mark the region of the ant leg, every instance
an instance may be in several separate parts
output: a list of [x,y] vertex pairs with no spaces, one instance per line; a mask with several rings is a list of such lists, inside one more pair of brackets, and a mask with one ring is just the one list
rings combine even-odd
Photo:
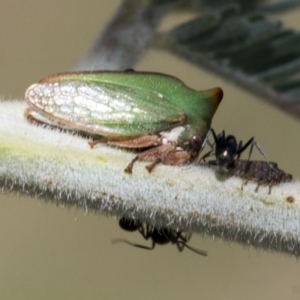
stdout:
[[146,230],[145,227],[141,226],[140,225],[139,232],[143,237],[146,240],[148,240],[151,236],[153,229],[153,227],[147,224],[146,226]]
[[[211,133],[214,135],[215,138],[216,135],[213,129],[211,128],[207,133],[199,151],[199,153],[197,158],[196,161],[195,159],[196,163],[200,163],[203,160],[205,163],[205,159],[210,156],[212,156],[213,150],[213,148],[215,144],[215,141],[213,144],[208,140]],[[200,158],[200,154],[206,145],[207,143],[211,148],[211,150],[205,154],[205,155]]]
[[[211,156],[211,154],[213,151],[213,146],[209,140],[208,139],[210,135],[213,130],[212,128],[210,129],[209,129],[206,135],[199,151],[198,157],[197,157],[195,161],[197,164],[201,162],[201,160],[205,161],[205,158],[209,156]],[[204,148],[207,143],[210,146],[211,150],[204,155],[205,156],[200,157],[200,154]]]
[[255,142],[254,138],[251,139],[251,144],[249,152],[248,161],[249,163],[252,154],[254,142]]
[[199,151],[200,152],[202,151],[206,144],[208,144],[211,148],[213,147],[210,142],[209,139],[210,134],[215,131],[211,128],[207,133],[203,142]]
[[238,145],[237,150],[237,154],[238,152],[237,156],[237,160],[241,159],[240,158],[240,154],[241,156],[242,151],[239,150],[244,146],[242,146],[243,144],[242,140],[241,140]]
[[238,157],[239,158],[242,152],[244,152],[246,148],[250,147],[249,153],[248,160],[249,161],[252,154],[254,140],[254,137],[250,138],[252,139],[249,139],[247,143],[242,146],[242,141],[240,141],[240,142],[237,149],[236,154]]
[[191,238],[192,234],[190,233],[185,233],[184,236],[182,232],[179,232],[177,235],[177,240],[187,243]]
[[207,256],[207,251],[202,250],[198,249],[196,249],[186,244],[185,242],[181,241],[177,241],[177,243],[176,244],[179,251],[182,252],[184,248],[185,247],[194,252],[198,254],[203,256]]
[[208,165],[211,166],[218,166],[218,164],[216,160],[210,160],[209,162],[208,160]]
[[[238,159],[240,155],[247,147],[251,146],[250,147],[248,158],[248,160],[249,162],[252,154],[252,153],[254,145],[262,156],[264,157],[266,161],[270,164],[268,159],[262,148],[256,141],[254,138],[253,136],[243,147],[240,141],[237,152],[238,157]],[[271,164],[270,166],[272,167]]]
[[183,251],[185,246],[185,242],[181,241],[177,241],[176,244],[178,251],[181,252]]
[[203,160],[205,163],[205,159],[208,157],[212,156],[213,150],[211,150],[208,152],[200,158],[199,162]]
[[185,247],[196,253],[200,255],[207,256],[207,252],[199,249],[196,249],[188,245],[187,244],[187,243],[190,239],[192,234],[190,233],[186,233],[186,235],[183,235],[182,232],[178,232],[175,238],[175,241],[174,241],[179,251],[182,252],[184,248]]
[[209,140],[208,140],[210,135],[213,130],[212,128],[210,129],[209,130],[206,135],[204,140],[200,149],[200,151],[203,149],[207,142],[210,146],[210,144]]
[[153,250],[155,247],[155,243],[153,240],[152,247],[148,247],[143,245],[133,243],[125,239],[123,239],[119,238],[121,239],[116,239],[112,240],[112,244],[119,243],[117,242],[122,242],[130,245],[136,247],[148,250]]

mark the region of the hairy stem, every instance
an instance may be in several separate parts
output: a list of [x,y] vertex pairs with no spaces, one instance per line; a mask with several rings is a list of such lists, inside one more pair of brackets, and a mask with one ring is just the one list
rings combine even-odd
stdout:
[[26,103],[14,101],[1,102],[0,111],[1,124],[0,131],[0,176],[2,188],[28,194],[60,204],[82,207],[86,210],[99,212],[116,216],[126,216],[139,219],[153,225],[200,233],[275,251],[280,251],[298,256],[300,255],[300,182],[288,183],[273,187],[270,195],[268,187],[261,187],[255,193],[256,183],[249,183],[241,189],[242,181],[239,177],[218,178],[213,170],[198,165],[172,166],[159,165],[149,174],[145,168],[145,163],[137,162],[131,175],[122,171],[136,154],[99,144],[95,149],[90,149],[87,139],[79,136],[35,126],[27,122],[23,116]]

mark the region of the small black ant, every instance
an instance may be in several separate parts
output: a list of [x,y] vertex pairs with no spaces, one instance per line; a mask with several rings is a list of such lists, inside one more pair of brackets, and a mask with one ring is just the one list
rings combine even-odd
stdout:
[[113,244],[119,242],[123,242],[136,247],[148,250],[153,250],[156,244],[163,245],[169,243],[175,244],[180,252],[186,247],[192,251],[200,255],[207,256],[207,252],[190,247],[187,243],[190,239],[191,235],[184,236],[181,232],[177,232],[171,229],[165,228],[164,227],[159,229],[147,224],[143,225],[143,223],[135,219],[122,217],[119,221],[119,226],[124,230],[132,232],[137,230],[147,241],[150,237],[152,241],[152,247],[148,247],[143,245],[132,243],[125,239],[116,239],[112,241]]
[[[207,142],[212,149],[201,158],[202,160],[214,154],[217,159],[208,161],[208,165],[217,168],[224,167],[230,176],[238,176],[244,180],[242,187],[249,181],[253,181],[257,182],[256,192],[260,185],[269,185],[269,195],[273,186],[284,182],[288,182],[292,181],[292,175],[286,173],[282,170],[278,168],[277,164],[273,162],[269,162],[265,154],[262,149],[257,143],[253,137],[247,141],[247,142],[244,146],[241,140],[238,144],[234,135],[226,135],[224,130],[217,135],[213,129],[211,128],[204,141],[204,146]],[[254,161],[250,160],[252,152],[254,145],[266,161]],[[248,160],[240,160],[240,155],[250,146]],[[211,132],[214,138],[214,143],[211,145],[208,139],[210,132]]]
[[[225,130],[221,131],[217,136],[215,132],[212,127],[206,136],[204,141],[203,146],[207,143],[213,148],[200,159],[205,161],[206,158],[210,156],[214,153],[216,158],[216,164],[221,167],[227,167],[234,162],[235,158],[239,159],[241,154],[250,146],[248,160],[249,162],[253,149],[255,145],[260,153],[266,160],[268,163],[268,160],[264,152],[257,142],[256,142],[254,137],[250,138],[244,145],[241,140],[238,144],[236,137],[232,135],[225,135]],[[211,145],[208,140],[209,134],[212,133],[215,142]]]

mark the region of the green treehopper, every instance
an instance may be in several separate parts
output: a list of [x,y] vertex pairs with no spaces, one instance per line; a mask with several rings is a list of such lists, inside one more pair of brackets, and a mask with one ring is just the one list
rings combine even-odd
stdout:
[[44,123],[64,129],[80,131],[98,137],[90,143],[91,147],[102,141],[112,146],[141,150],[126,168],[125,172],[131,173],[135,161],[148,161],[152,163],[146,167],[150,173],[157,163],[176,165],[192,161],[198,156],[207,133],[210,128],[212,119],[222,99],[223,93],[220,87],[202,91],[196,91],[188,87],[181,81],[175,77],[159,73],[136,72],[94,71],[92,72],[81,72],[61,73],[44,78],[40,82],[29,87],[26,92],[25,97],[29,106],[26,110],[25,115],[30,122]]

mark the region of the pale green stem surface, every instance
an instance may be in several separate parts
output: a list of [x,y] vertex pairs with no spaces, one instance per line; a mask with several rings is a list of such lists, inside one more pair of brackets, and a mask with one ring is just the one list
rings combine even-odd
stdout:
[[260,247],[292,254],[299,256],[300,252],[300,183],[297,181],[273,187],[272,193],[268,195],[268,187],[262,187],[255,193],[256,183],[248,183],[241,191],[242,179],[232,177],[222,180],[218,179],[213,170],[194,165],[178,166],[158,166],[150,175],[145,168],[145,163],[137,162],[131,175],[124,173],[124,169],[134,156],[132,153],[99,144],[95,149],[90,149],[87,138],[29,124],[23,116],[26,104],[20,101],[2,101],[0,105],[1,124],[0,129],[0,170],[1,186],[6,190],[10,189],[16,192],[27,193],[42,199],[47,199],[63,205],[76,205],[85,209],[120,216],[124,215],[137,218],[159,226],[170,226],[171,228],[201,233]]

